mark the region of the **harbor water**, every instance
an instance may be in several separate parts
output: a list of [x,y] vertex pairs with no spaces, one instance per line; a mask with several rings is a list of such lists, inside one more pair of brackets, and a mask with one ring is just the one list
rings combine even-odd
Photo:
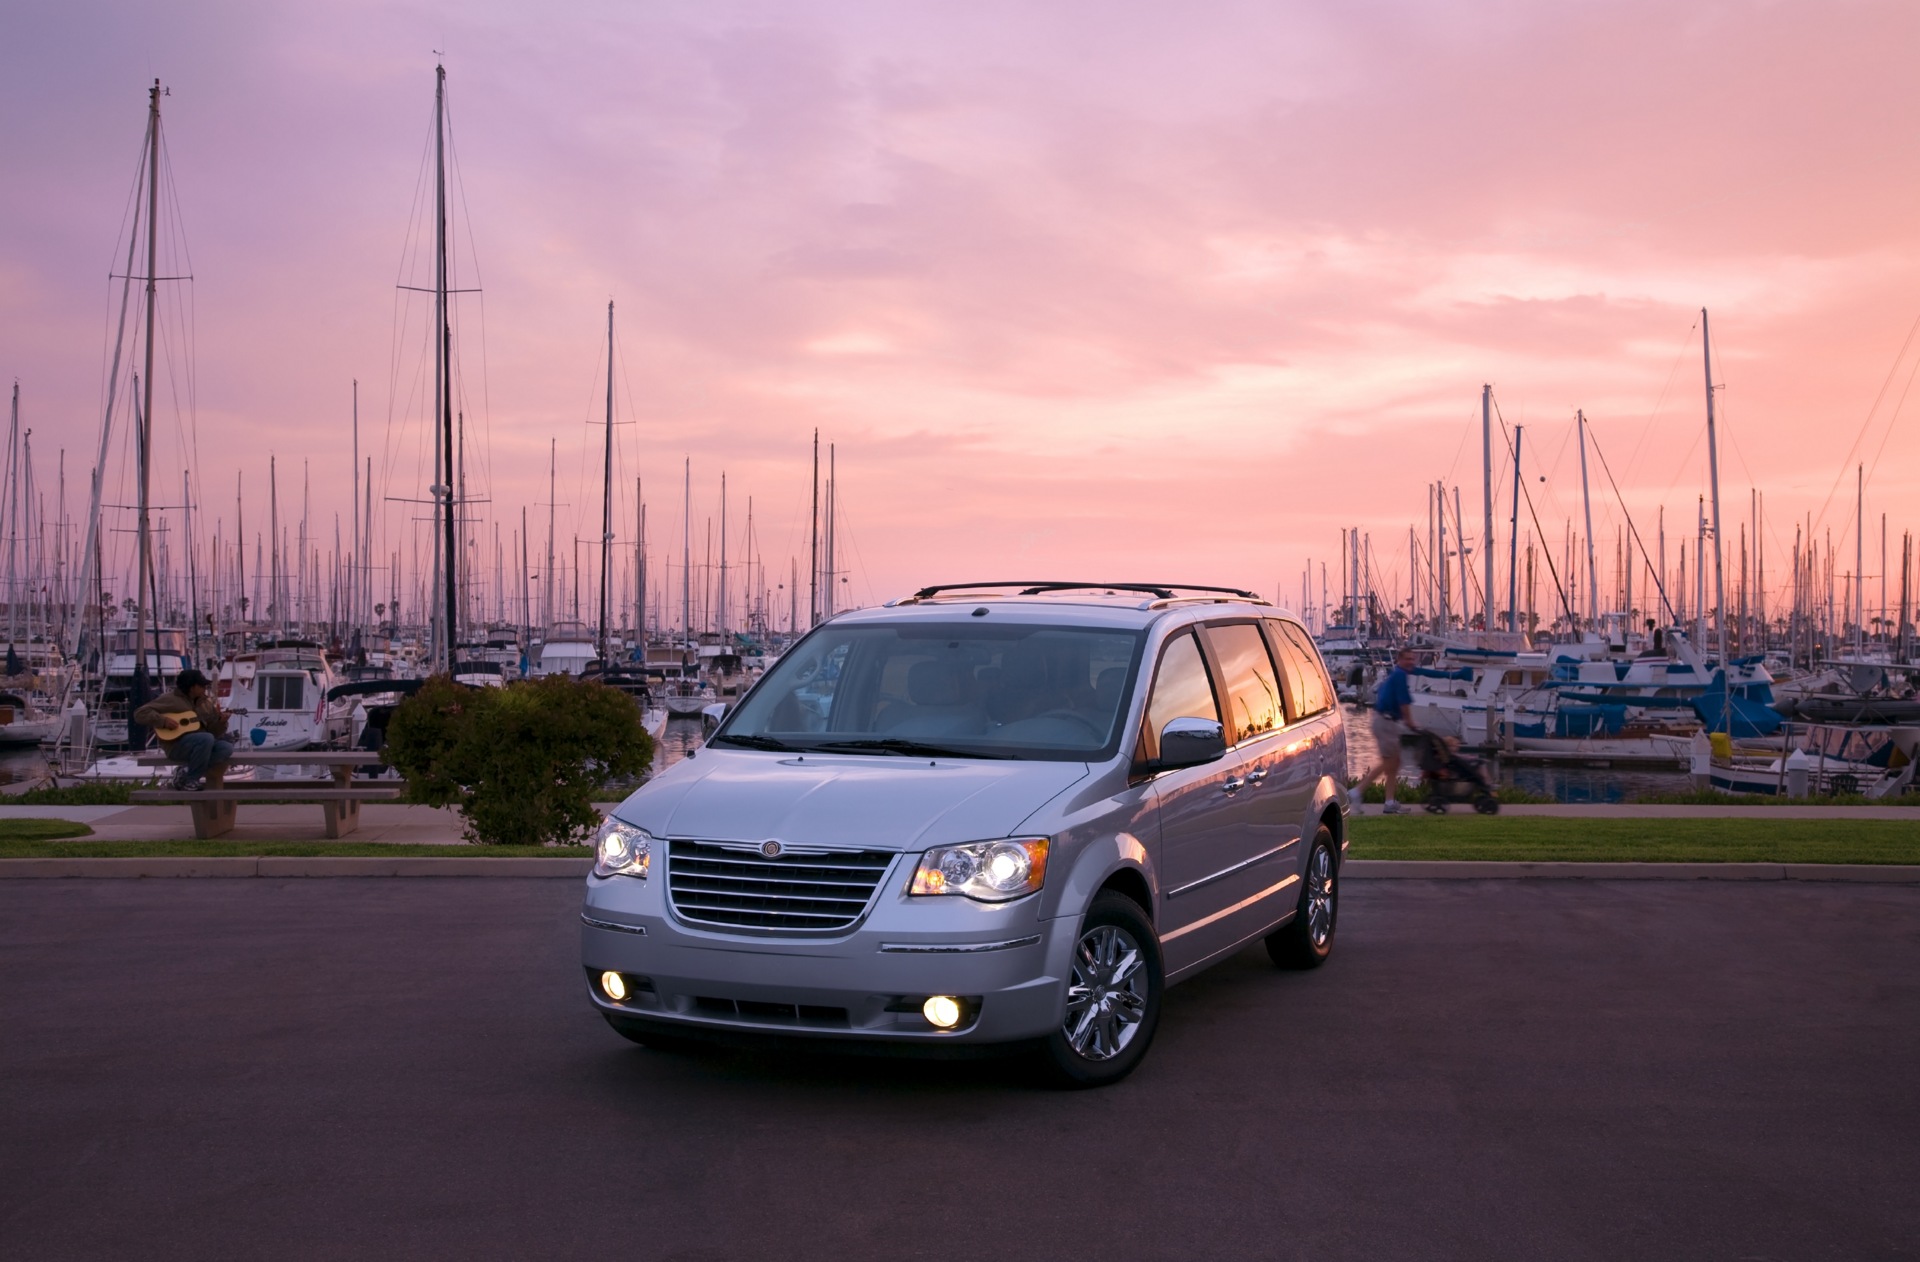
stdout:
[[[1615,803],[1629,801],[1646,794],[1686,792],[1693,787],[1686,771],[1639,766],[1615,767],[1534,764],[1489,758],[1486,763],[1496,784],[1566,803]],[[1346,706],[1349,777],[1358,778],[1375,764],[1379,753],[1364,709]],[[1402,764],[1401,781],[1410,784],[1419,780],[1419,769],[1408,760]]]

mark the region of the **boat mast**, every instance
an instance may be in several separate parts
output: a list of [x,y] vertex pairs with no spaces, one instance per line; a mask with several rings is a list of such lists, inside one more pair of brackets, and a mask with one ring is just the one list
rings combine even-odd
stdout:
[[1483,631],[1491,633],[1493,629],[1495,567],[1493,477],[1491,442],[1491,384],[1483,384],[1482,402],[1483,424],[1483,496],[1484,518],[1482,547],[1484,556]]
[[636,476],[636,549],[635,622],[636,642],[641,651],[641,662],[644,667],[647,639],[646,628],[647,596],[645,507],[642,480]]
[[810,598],[809,627],[817,625],[819,620],[819,600],[818,591],[820,562],[819,557],[819,456],[818,430],[815,429],[813,439],[812,504],[810,512]]
[[1586,427],[1583,410],[1576,412],[1579,431],[1583,500],[1587,554],[1587,573],[1589,590],[1588,617],[1597,627],[1599,608],[1591,510],[1591,502],[1588,475]]
[[448,308],[446,175],[444,149],[444,118],[445,66],[437,64],[435,118],[436,188],[436,309],[438,321],[438,352],[436,364],[436,397],[445,463],[441,474],[444,504],[444,577],[445,663],[450,674],[455,661],[458,636],[458,574],[455,464],[456,456],[451,385],[451,340]]
[[613,535],[612,522],[613,397],[614,393],[613,361],[614,353],[614,302],[608,301],[608,366],[606,403],[605,459],[603,481],[603,521],[599,602],[599,653],[603,662],[609,661],[608,625],[609,621],[609,592],[608,583]]
[[[1461,488],[1457,483],[1453,488],[1453,505],[1456,545],[1458,552],[1458,577],[1461,630],[1463,635],[1470,631],[1470,549],[1464,530],[1464,523],[1461,508]],[[1356,600],[1359,596],[1358,531],[1356,527],[1356,534],[1354,557]]]
[[361,493],[357,393],[357,379],[352,381],[353,473],[353,509],[352,558],[350,562],[343,621],[351,628],[355,627],[359,591],[361,559],[361,530],[360,509]]
[[1508,629],[1510,633],[1519,631],[1517,601],[1517,544],[1518,540],[1517,523],[1518,506],[1521,496],[1521,472],[1520,459],[1523,448],[1523,426],[1516,423],[1514,438],[1513,502],[1511,506],[1509,580],[1507,610]]
[[1856,556],[1854,606],[1855,631],[1854,638],[1856,656],[1864,653],[1865,646],[1864,633],[1865,616],[1864,553],[1864,466],[1860,463],[1857,468],[1856,513]]
[[148,699],[145,643],[149,610],[147,602],[151,573],[150,477],[155,314],[157,290],[157,237],[156,228],[161,86],[157,78],[150,90],[148,174],[147,260],[144,367],[140,412],[137,419],[138,467],[136,632],[133,704],[136,708]]
[[18,551],[18,526],[20,518],[20,497],[18,452],[19,410],[19,384],[16,379],[12,389],[7,461],[7,537],[7,574],[6,581],[10,643],[19,639],[18,605],[20,588],[17,569]]
[[825,564],[822,612],[824,617],[834,617],[837,608],[836,591],[837,574],[836,537],[837,509],[837,444],[830,442],[828,452],[829,456],[825,495],[824,530],[824,558]]
[[1702,308],[1703,364],[1706,391],[1708,440],[1712,505],[1712,530],[1715,543],[1714,574],[1718,651],[1722,672],[1727,676],[1722,691],[1731,686],[1728,660],[1724,594],[1723,558],[1715,412],[1707,309]]
[[[190,470],[182,470],[183,491],[182,522],[185,550],[185,572],[190,633],[189,645],[200,644],[200,618],[197,600],[198,595],[193,526],[193,494]],[[199,654],[200,659],[204,662],[205,654]]]
[[683,492],[683,581],[681,657],[682,675],[685,674],[685,651],[691,640],[690,625],[691,574],[690,565],[690,456],[685,461]]
[[556,511],[556,483],[557,439],[550,439],[550,457],[549,528],[547,545],[546,566],[543,576],[542,632],[543,636],[551,629],[554,610],[554,586]]
[[268,603],[267,612],[283,620],[285,615],[282,589],[282,566],[281,531],[277,514],[277,456],[270,454],[269,536]]

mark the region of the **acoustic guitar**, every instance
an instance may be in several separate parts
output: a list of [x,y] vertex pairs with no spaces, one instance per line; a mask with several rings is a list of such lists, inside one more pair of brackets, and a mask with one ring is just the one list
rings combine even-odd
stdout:
[[189,712],[181,714],[174,714],[167,716],[174,719],[176,726],[170,730],[160,728],[156,725],[154,729],[156,736],[163,740],[174,740],[194,732],[201,731],[204,726],[196,713]]

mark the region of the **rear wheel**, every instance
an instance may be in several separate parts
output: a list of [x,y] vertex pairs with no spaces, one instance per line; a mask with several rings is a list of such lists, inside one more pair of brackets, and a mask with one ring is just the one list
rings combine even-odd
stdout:
[[1475,810],[1479,813],[1488,815],[1497,814],[1500,808],[1499,800],[1489,792],[1479,796],[1475,801]]
[[1338,861],[1333,836],[1329,827],[1323,822],[1315,833],[1294,918],[1288,924],[1267,937],[1265,941],[1270,958],[1280,967],[1302,969],[1319,967],[1331,953],[1337,921],[1336,880]]
[[1083,920],[1072,960],[1065,1017],[1060,1028],[1043,1040],[1042,1061],[1057,1084],[1073,1087],[1095,1087],[1117,1082],[1133,1071],[1144,1057],[1157,1026],[1164,983],[1158,940],[1144,911],[1131,900],[1110,890],[1097,895]]

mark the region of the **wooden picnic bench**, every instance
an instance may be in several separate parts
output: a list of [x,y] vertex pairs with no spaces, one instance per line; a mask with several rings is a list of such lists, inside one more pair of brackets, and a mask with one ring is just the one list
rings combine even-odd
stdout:
[[[188,804],[197,838],[208,839],[226,835],[235,825],[238,805],[243,802],[314,802],[324,806],[325,838],[338,839],[358,829],[360,803],[367,801],[399,800],[404,787],[399,781],[354,780],[354,768],[383,765],[383,755],[372,751],[258,751],[236,748],[229,762],[233,765],[280,766],[326,766],[332,770],[328,781],[277,780],[229,785],[209,774],[205,787],[199,790],[145,789],[132,791],[131,801],[137,804]],[[137,759],[141,766],[176,767],[162,753],[150,752]]]

